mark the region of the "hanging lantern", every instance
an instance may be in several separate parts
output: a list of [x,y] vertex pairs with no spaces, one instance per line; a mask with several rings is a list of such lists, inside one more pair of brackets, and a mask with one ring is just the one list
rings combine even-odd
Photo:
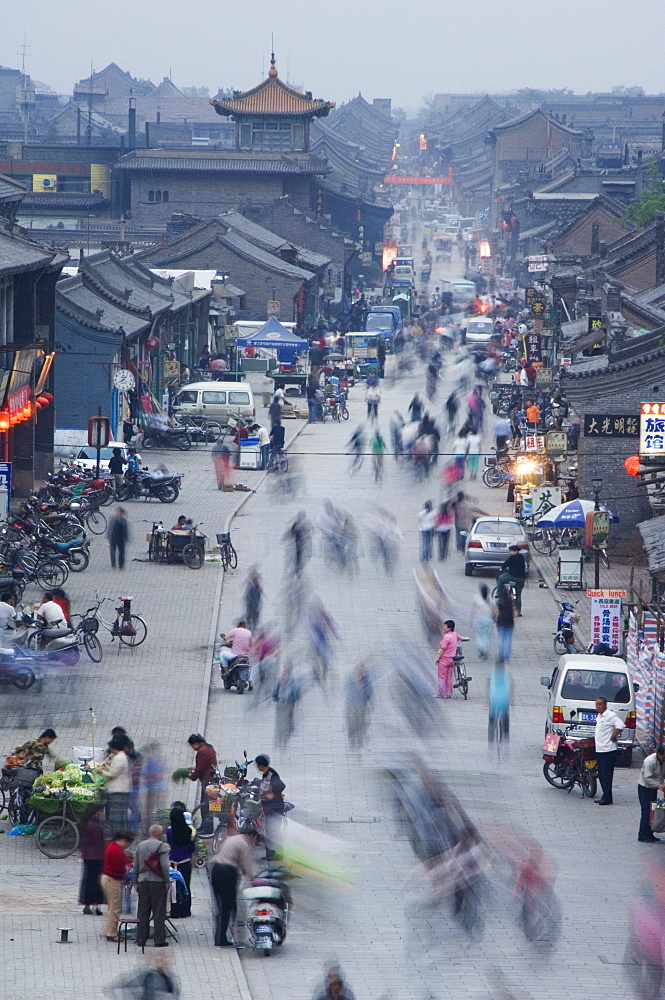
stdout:
[[627,473],[632,476],[639,476],[640,460],[640,455],[632,455],[624,460],[624,467]]
[[2,410],[0,413],[0,432],[4,433],[8,431],[10,426],[10,419],[8,410]]
[[49,392],[45,392],[41,394],[47,401],[49,403],[53,402],[54,397],[52,393]]

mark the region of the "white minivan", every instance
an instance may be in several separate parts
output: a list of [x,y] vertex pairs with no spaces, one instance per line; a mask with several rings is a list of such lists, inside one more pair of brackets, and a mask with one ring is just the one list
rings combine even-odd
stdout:
[[565,654],[559,658],[551,677],[540,677],[541,684],[549,689],[546,731],[563,730],[565,726],[573,724],[579,727],[575,732],[576,737],[594,737],[596,716],[596,698],[601,697],[607,700],[608,708],[616,713],[626,724],[618,739],[619,763],[625,766],[630,765],[635,736],[636,719],[635,688],[626,662],[622,658],[587,654]]
[[494,326],[492,319],[482,316],[470,317],[465,328],[462,323],[462,338],[463,342],[475,344],[488,344],[491,338],[495,335]]
[[227,425],[229,418],[241,417],[246,421],[255,417],[255,407],[252,390],[246,382],[211,381],[187,384],[177,394],[174,401],[174,412],[200,417],[204,416]]

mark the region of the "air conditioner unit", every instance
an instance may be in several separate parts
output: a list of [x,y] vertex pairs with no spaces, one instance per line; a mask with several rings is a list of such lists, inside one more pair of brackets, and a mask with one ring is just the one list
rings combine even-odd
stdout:
[[42,181],[43,188],[46,190],[51,190],[55,188],[57,182],[50,178],[44,178]]

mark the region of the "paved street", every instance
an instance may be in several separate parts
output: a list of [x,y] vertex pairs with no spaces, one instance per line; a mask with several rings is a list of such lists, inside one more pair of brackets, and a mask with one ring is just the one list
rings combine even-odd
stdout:
[[[241,951],[242,967],[254,1000],[309,999],[326,960],[339,960],[358,998],[488,997],[488,970],[501,966],[509,982],[537,997],[551,996],[553,969],[566,967],[556,986],[561,997],[600,996],[624,982],[621,961],[626,936],[627,906],[645,848],[636,849],[636,770],[617,772],[615,808],[599,815],[592,802],[554,790],[543,781],[540,754],[546,701],[538,678],[552,667],[551,635],[557,607],[550,589],[539,589],[534,571],[524,594],[525,617],[518,621],[512,666],[514,689],[510,750],[498,762],[486,750],[486,669],[470,644],[466,659],[472,679],[469,701],[435,702],[441,725],[435,737],[417,738],[404,726],[381,661],[381,648],[402,637],[424,649],[424,638],[415,608],[412,570],[418,563],[417,513],[424,499],[440,497],[437,475],[417,486],[407,470],[388,458],[383,483],[375,486],[368,457],[355,477],[348,474],[347,440],[364,413],[362,386],[354,388],[349,423],[288,427],[300,435],[289,451],[300,454],[306,477],[305,494],[292,500],[274,494],[274,476],[263,481],[255,495],[218,493],[206,453],[165,454],[167,466],[187,473],[181,501],[169,508],[131,504],[133,542],[125,575],[109,570],[105,542],[96,540],[90,571],[67,582],[76,607],[83,607],[94,586],[111,597],[130,590],[151,628],[147,642],[133,655],[107,643],[102,665],[83,663],[71,679],[47,679],[42,692],[6,690],[0,695],[5,748],[50,723],[56,727],[60,752],[89,741],[88,708],[94,706],[101,743],[113,724],[124,724],[140,745],[153,738],[161,743],[169,771],[189,761],[185,737],[203,724],[222,761],[267,750],[287,784],[287,795],[296,805],[294,819],[348,842],[355,876],[347,889],[295,890],[295,910],[287,944],[268,961]],[[517,926],[509,883],[496,880],[483,943],[469,946],[443,906],[430,912],[405,880],[415,863],[403,826],[395,821],[379,772],[385,766],[408,765],[407,752],[421,752],[448,782],[483,833],[504,822],[531,834],[548,849],[558,869],[557,884],[564,910],[563,933],[554,956],[543,955],[526,943]],[[319,595],[341,632],[333,678],[326,693],[315,687],[306,692],[289,747],[276,749],[272,704],[224,690],[213,673],[208,702],[205,684],[212,635],[233,623],[241,610],[242,582],[249,565],[256,564],[265,578],[265,618],[283,626],[286,608],[294,602],[280,538],[300,508],[315,521],[326,498],[353,513],[362,539],[357,573],[341,575],[324,563],[318,538],[308,574],[308,592]],[[35,963],[59,970],[52,1000],[68,999],[75,982],[82,1000],[99,996],[97,983],[79,986],[93,956],[103,984],[134,965],[133,956],[117,958],[94,919],[82,917],[75,904],[79,861],[46,861],[26,838],[0,838],[0,858],[4,880],[2,930],[16,952],[11,999],[27,996],[36,979]],[[240,567],[222,582],[218,565],[208,565],[200,572],[145,563],[144,517],[189,514],[212,536],[246,499],[232,526]],[[205,880],[196,877],[192,921],[180,922],[184,938],[171,952],[188,998],[222,982],[226,997],[240,996],[244,980],[236,959],[212,950]],[[378,690],[368,744],[361,753],[349,750],[343,729],[342,684],[352,664],[373,656]],[[400,563],[392,580],[377,565],[367,541],[366,518],[376,502],[394,511],[404,536]],[[469,634],[468,605],[481,580],[464,578],[462,559],[454,552],[440,569],[461,632]],[[384,385],[379,421],[385,436],[392,409],[403,410],[424,381],[420,368],[393,388]],[[300,673],[308,676],[312,660],[301,627],[289,630],[287,653]],[[503,490],[489,491],[479,482],[465,485],[482,510],[509,513]],[[73,927],[71,946],[55,945],[60,926]],[[445,384],[434,405],[439,410],[449,387]],[[262,480],[258,473],[246,473],[248,484]]]

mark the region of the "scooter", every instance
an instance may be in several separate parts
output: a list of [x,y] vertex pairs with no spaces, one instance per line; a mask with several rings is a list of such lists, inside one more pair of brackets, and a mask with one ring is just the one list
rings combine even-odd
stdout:
[[575,613],[575,605],[564,601],[559,601],[560,606],[560,610],[557,623],[557,631],[554,635],[553,645],[555,653],[562,654],[573,652],[570,647],[574,645],[574,625],[579,621],[579,617]]
[[242,892],[242,896],[246,903],[246,927],[252,947],[266,957],[270,956],[274,946],[282,945],[286,937],[291,898],[280,869],[267,868],[259,872],[257,876]]
[[123,482],[116,487],[115,496],[118,501],[122,502],[132,499],[157,499],[164,503],[172,503],[179,497],[182,476],[178,475],[158,476],[150,475],[147,469],[143,469],[141,473],[135,474],[126,473]]
[[[220,659],[220,670],[224,688],[228,690],[232,687],[235,687],[238,694],[243,694],[246,687],[250,690],[253,689],[251,681],[251,666],[249,657],[246,655],[238,655],[226,663]],[[220,637],[225,640],[226,634],[221,632]]]
[[559,730],[547,733],[543,747],[543,773],[545,778],[553,787],[571,792],[576,783],[580,785],[583,797],[594,798],[597,788],[597,766],[595,742],[594,738],[567,738],[569,733],[578,727],[574,725],[566,727],[564,734]]
[[[76,666],[80,659],[79,638],[72,628],[65,627],[54,629],[46,625],[31,615],[23,613],[22,621],[25,626],[25,631],[16,635],[13,641],[18,655],[23,650],[27,656],[33,656],[37,653],[48,654],[47,658],[67,666]],[[56,633],[44,640],[41,634],[48,630]]]
[[181,428],[167,428],[163,430],[156,428],[151,428],[144,433],[143,442],[144,449],[163,448],[173,448],[181,450],[187,450],[191,449],[192,439],[189,429]]

